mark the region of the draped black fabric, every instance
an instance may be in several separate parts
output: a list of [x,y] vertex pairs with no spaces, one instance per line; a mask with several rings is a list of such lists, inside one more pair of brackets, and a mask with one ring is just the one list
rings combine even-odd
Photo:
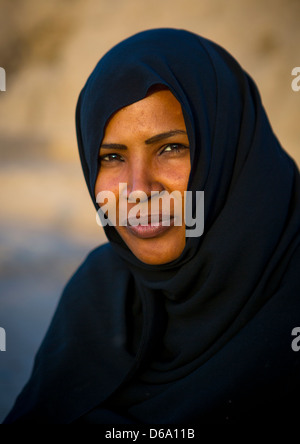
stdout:
[[156,29],[137,34],[117,45],[100,60],[81,91],[76,112],[76,125],[80,157],[87,185],[96,208],[94,188],[98,170],[98,153],[107,120],[116,111],[143,98],[152,85],[161,84],[167,86],[181,104],[189,137],[191,154],[191,171],[188,189],[194,193],[198,190],[205,191],[205,227],[202,237],[187,237],[184,251],[176,261],[162,265],[147,265],[138,260],[128,248],[112,226],[104,227],[110,242],[92,252],[67,285],[46,336],[37,354],[32,375],[5,422],[78,423],[247,423],[289,419],[300,410],[300,354],[292,349],[292,330],[300,324],[300,235],[300,189],[299,172],[294,162],[281,147],[272,131],[254,81],[225,50],[211,41],[184,30]]

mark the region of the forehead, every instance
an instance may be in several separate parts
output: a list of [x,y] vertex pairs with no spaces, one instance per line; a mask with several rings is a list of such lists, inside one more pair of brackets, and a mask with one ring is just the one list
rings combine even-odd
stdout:
[[130,129],[133,131],[138,128],[152,129],[185,129],[185,123],[180,103],[170,91],[166,89],[163,90],[155,91],[148,94],[146,97],[115,112],[108,121],[105,127],[104,137],[106,137],[110,134],[116,132],[120,133],[122,131],[126,132]]

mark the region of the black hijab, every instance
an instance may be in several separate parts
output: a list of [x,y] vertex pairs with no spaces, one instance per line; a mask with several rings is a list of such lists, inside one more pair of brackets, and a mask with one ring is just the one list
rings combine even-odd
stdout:
[[205,227],[202,237],[187,237],[185,250],[176,261],[162,265],[146,265],[135,257],[112,226],[104,227],[109,243],[92,252],[67,285],[47,334],[37,355],[31,378],[6,421],[25,421],[67,423],[76,422],[135,422],[139,423],[236,422],[266,420],[266,410],[280,418],[290,405],[299,391],[299,356],[291,347],[293,328],[300,324],[299,239],[300,212],[299,173],[293,161],[281,147],[272,131],[253,80],[223,48],[208,40],[187,31],[171,29],[156,29],[140,33],[118,44],[100,60],[81,91],[76,110],[76,125],[80,157],[87,185],[96,209],[94,188],[98,170],[98,153],[107,120],[116,111],[143,98],[151,86],[159,84],[168,87],[181,104],[190,142],[191,171],[188,189],[195,193],[198,189],[205,193]]

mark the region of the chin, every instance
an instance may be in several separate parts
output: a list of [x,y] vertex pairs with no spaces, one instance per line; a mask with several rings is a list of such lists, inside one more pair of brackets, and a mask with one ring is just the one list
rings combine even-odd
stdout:
[[173,227],[168,232],[156,237],[144,239],[139,238],[134,235],[124,227],[118,227],[118,231],[123,240],[135,256],[142,262],[149,265],[162,265],[176,260],[181,254],[185,246],[185,230],[180,227]]
[[[181,254],[184,248],[185,242],[180,248],[177,241],[173,248],[168,241],[165,246],[163,241],[158,239],[154,243],[152,239],[147,241],[146,240],[138,242],[139,245],[135,244],[134,247],[127,244],[127,245],[136,257],[142,262],[146,264],[153,265],[160,265],[168,263],[173,261],[177,259]],[[143,245],[139,244],[143,243]]]

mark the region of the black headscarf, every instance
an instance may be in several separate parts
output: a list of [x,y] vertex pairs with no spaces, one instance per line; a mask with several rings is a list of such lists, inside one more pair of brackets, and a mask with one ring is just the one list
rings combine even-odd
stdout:
[[194,193],[198,190],[205,191],[205,227],[202,237],[187,237],[184,251],[175,261],[162,265],[146,265],[136,258],[112,226],[106,226],[105,231],[110,242],[92,252],[67,285],[46,337],[37,355],[32,376],[6,421],[75,422],[135,422],[139,423],[224,422],[262,421],[266,419],[266,410],[280,418],[291,402],[299,391],[300,356],[291,347],[293,328],[300,324],[299,242],[300,210],[299,173],[293,161],[281,147],[272,131],[253,80],[225,50],[211,41],[184,30],[156,29],[137,34],[115,46],[98,63],[80,94],[76,114],[76,125],[80,157],[87,185],[96,209],[94,188],[98,170],[98,154],[106,122],[114,112],[145,97],[150,87],[158,84],[167,86],[181,104],[190,142],[191,170],[188,188]]

